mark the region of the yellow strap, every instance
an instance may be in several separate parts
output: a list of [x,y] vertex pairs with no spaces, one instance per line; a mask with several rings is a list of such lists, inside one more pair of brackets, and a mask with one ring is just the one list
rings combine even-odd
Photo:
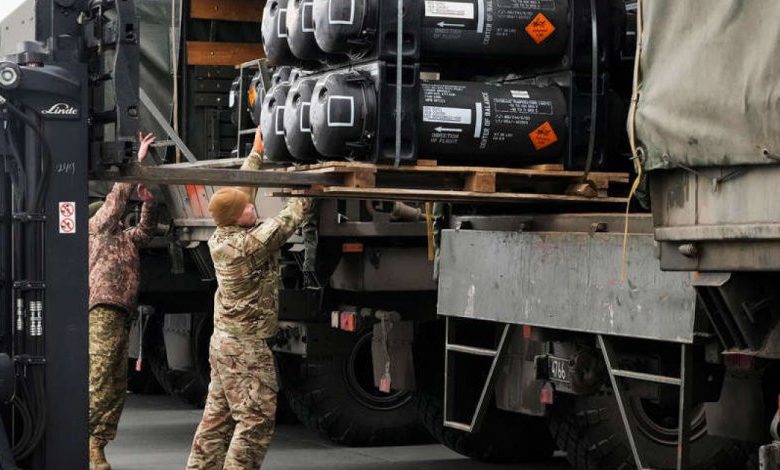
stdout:
[[633,86],[631,104],[629,112],[628,129],[629,139],[634,165],[637,175],[631,187],[626,206],[624,230],[623,248],[621,264],[621,282],[626,282],[627,272],[628,229],[630,204],[641,181],[642,175],[642,161],[640,160],[636,143],[635,125],[639,96],[639,85],[640,63],[642,47],[642,0],[637,1],[637,37]]

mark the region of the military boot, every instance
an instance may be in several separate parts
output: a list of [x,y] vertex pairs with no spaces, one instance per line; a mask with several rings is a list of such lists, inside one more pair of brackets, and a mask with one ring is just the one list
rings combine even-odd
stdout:
[[111,466],[108,462],[105,456],[104,449],[107,443],[104,439],[90,437],[89,450],[90,470],[111,470]]

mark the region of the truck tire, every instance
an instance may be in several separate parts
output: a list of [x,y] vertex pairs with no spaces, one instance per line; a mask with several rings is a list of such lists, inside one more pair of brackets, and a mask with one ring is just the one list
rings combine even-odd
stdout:
[[491,403],[480,429],[477,433],[469,433],[443,426],[443,406],[441,394],[422,393],[418,396],[418,415],[428,430],[441,444],[458,453],[475,460],[490,463],[520,463],[537,462],[549,459],[553,454],[556,448],[547,430],[546,419],[527,416],[498,409]]
[[156,394],[163,393],[164,391],[148,367],[142,367],[141,371],[135,371],[136,359],[131,357],[128,361],[128,392],[135,394]]
[[179,398],[185,402],[195,407],[204,407],[209,382],[208,367],[208,343],[206,339],[206,367],[204,371],[202,354],[197,354],[202,348],[197,346],[203,343],[195,338],[204,334],[205,322],[210,321],[205,319],[206,315],[196,315],[193,319],[193,361],[195,366],[187,371],[169,369],[163,334],[163,315],[151,317],[146,328],[144,342],[145,363],[166,393]]
[[349,352],[326,357],[309,357],[301,360],[301,372],[298,377],[285,381],[285,392],[294,413],[303,424],[337,444],[356,447],[369,446],[402,445],[432,441],[430,436],[419,423],[415,409],[416,394],[408,392],[382,394],[373,385],[370,350],[372,334],[367,332],[356,336]]
[[[558,406],[551,416],[550,429],[560,449],[566,451],[569,462],[577,470],[624,470],[636,468],[615,399],[610,393],[568,399],[566,406]],[[749,449],[740,443],[706,434],[706,421],[702,414],[694,418],[691,440],[689,450],[691,470],[730,470],[751,468]],[[658,422],[647,422],[647,412],[637,409],[641,404],[636,401],[629,407],[628,412],[639,452],[645,467],[662,470],[675,468],[676,444],[672,435],[675,431]]]

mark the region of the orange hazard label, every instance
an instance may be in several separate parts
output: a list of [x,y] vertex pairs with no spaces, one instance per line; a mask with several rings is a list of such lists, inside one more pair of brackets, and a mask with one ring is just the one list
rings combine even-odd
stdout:
[[553,128],[549,122],[546,121],[530,133],[529,132],[529,137],[537,151],[541,150],[553,144],[559,140]]
[[547,17],[541,13],[538,13],[525,28],[525,30],[532,39],[538,44],[542,43],[545,40],[556,30],[555,26],[551,23]]

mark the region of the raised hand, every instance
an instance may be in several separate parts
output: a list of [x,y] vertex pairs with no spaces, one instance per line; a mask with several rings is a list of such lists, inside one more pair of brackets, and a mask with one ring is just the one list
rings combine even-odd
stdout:
[[153,194],[144,184],[139,185],[137,190],[139,199],[145,203],[153,201],[155,199]]
[[156,137],[151,133],[145,136],[139,131],[139,142],[138,161],[143,162],[148,155],[149,150],[152,144],[156,142]]

